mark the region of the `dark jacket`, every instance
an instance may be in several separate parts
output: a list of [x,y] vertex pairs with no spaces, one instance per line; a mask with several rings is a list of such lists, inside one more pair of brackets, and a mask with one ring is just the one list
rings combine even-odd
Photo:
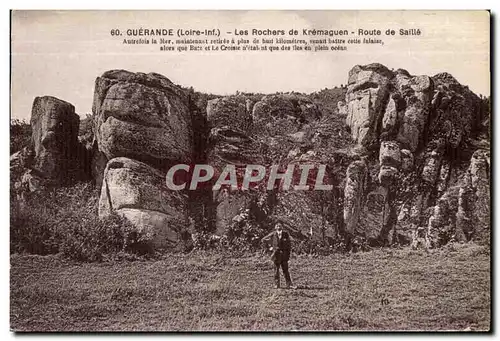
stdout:
[[276,231],[273,231],[262,239],[262,241],[270,241],[273,249],[272,248],[273,253],[271,258],[274,262],[279,263],[283,261],[288,261],[290,257],[291,245],[291,238],[287,231],[283,231],[280,239]]

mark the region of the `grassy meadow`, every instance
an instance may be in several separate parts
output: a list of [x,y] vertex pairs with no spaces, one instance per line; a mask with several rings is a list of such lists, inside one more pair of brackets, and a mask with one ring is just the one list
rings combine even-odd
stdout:
[[273,266],[267,256],[258,254],[237,258],[206,252],[166,255],[156,260],[83,263],[68,260],[60,256],[11,255],[11,269],[10,324],[13,331],[242,331],[379,330],[456,330],[487,331],[490,327],[490,250],[484,246],[455,244],[439,250],[379,249],[362,253],[325,256],[292,256],[290,267],[295,289],[273,289]]

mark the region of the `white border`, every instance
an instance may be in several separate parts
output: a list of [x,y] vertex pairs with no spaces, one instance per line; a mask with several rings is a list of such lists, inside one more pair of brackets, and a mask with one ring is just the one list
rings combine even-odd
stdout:
[[[10,42],[8,32],[10,32],[10,16],[9,9],[156,9],[336,9],[340,10],[357,9],[395,9],[492,9],[492,13],[499,19],[500,12],[498,0],[490,1],[483,0],[465,1],[456,1],[445,3],[434,0],[406,1],[361,1],[355,0],[328,2],[312,0],[278,2],[269,0],[237,1],[218,1],[186,0],[170,2],[160,2],[148,0],[123,0],[119,2],[103,4],[103,0],[71,1],[52,0],[40,2],[34,1],[15,1],[7,0],[2,2],[2,9],[0,17],[1,32],[0,45],[3,50],[1,55],[4,66],[1,70],[2,86],[1,101],[2,113],[5,118],[0,126],[0,134],[5,140],[9,139],[9,127],[8,122],[10,87],[9,81],[10,67],[10,58],[9,54]],[[3,244],[0,264],[3,276],[0,285],[2,301],[0,307],[0,324],[1,336],[10,339],[14,338],[14,334],[10,332],[9,309],[9,205],[8,181],[9,177],[8,165],[9,145],[7,140],[0,144],[0,153],[2,164],[0,171],[5,186],[1,196],[2,222],[0,231]],[[498,137],[495,137],[494,154],[491,159],[495,161],[499,147]],[[498,273],[498,262],[496,256],[493,262],[493,268],[494,274]],[[120,337],[124,336],[115,334],[106,336],[90,336],[102,340],[106,337]],[[495,100],[499,98],[497,88],[492,86],[492,94]],[[498,328],[498,311],[495,310],[493,325]],[[496,230],[493,247],[497,245],[500,232]],[[498,34],[494,34],[494,39],[491,43],[498,47]],[[495,164],[495,174],[491,177],[499,179],[498,170]],[[495,181],[493,193],[497,194],[498,186]],[[325,337],[343,337],[346,336],[333,334]],[[37,336],[45,339],[52,339],[52,336]],[[494,135],[497,135],[497,123],[494,128]],[[185,336],[168,335],[168,338]],[[428,339],[429,335],[416,336]],[[386,334],[378,336],[384,338],[391,335]],[[63,336],[64,340],[75,336]],[[127,338],[137,338],[142,336],[128,336]],[[494,28],[498,28],[498,21],[496,20]],[[495,60],[491,60],[496,66],[497,54]],[[493,221],[492,230],[497,226]],[[495,86],[498,80],[495,73]],[[259,337],[277,337],[277,335]],[[494,288],[498,289],[497,281]],[[496,297],[499,290],[495,290]],[[310,335],[316,337],[319,335]]]

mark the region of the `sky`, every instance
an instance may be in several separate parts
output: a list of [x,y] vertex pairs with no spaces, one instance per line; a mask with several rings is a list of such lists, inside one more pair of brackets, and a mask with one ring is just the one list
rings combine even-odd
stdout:
[[[173,82],[199,91],[223,95],[231,94],[237,91],[266,93],[294,91],[309,93],[347,83],[348,72],[354,65],[378,62],[394,69],[403,68],[415,75],[448,72],[476,93],[486,95],[490,94],[490,23],[489,12],[483,11],[317,11],[12,11],[11,46],[11,117],[29,120],[33,101],[36,96],[51,95],[72,103],[81,116],[91,112],[95,79],[107,70],[124,69],[135,72],[155,72],[165,75]],[[161,52],[156,45],[124,45],[121,38],[110,35],[112,29],[123,31],[142,28],[220,29],[222,37],[231,37],[224,32],[256,28],[261,29],[347,29],[351,31],[361,29],[381,29],[420,28],[421,36],[383,38],[385,45],[348,46],[348,51],[308,52],[227,52]]]

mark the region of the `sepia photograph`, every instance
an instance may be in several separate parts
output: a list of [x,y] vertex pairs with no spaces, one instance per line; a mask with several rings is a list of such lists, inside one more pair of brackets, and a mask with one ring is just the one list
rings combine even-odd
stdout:
[[483,333],[492,331],[491,192],[491,80],[490,41],[491,13],[486,10],[10,10],[10,235],[9,240],[10,332],[46,332],[447,332]]

